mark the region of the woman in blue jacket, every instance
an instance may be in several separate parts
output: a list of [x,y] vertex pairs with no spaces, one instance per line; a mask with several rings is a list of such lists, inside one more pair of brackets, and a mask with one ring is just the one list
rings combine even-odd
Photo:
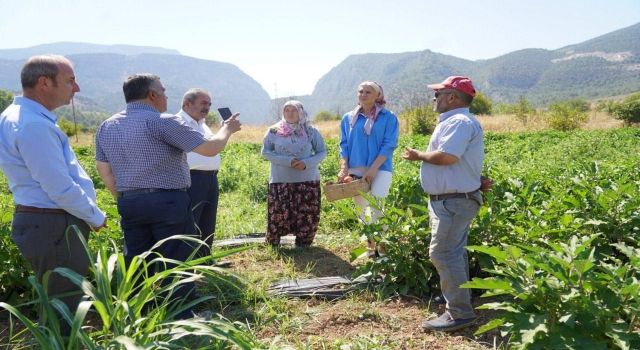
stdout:
[[[394,113],[384,108],[386,103],[381,85],[373,81],[366,81],[359,84],[357,92],[358,104],[354,110],[345,114],[341,123],[340,158],[340,170],[338,176],[338,181],[343,183],[347,176],[364,178],[371,186],[370,194],[377,199],[387,197],[392,179],[392,161],[393,153],[397,146],[399,134],[399,122]],[[371,207],[366,199],[361,196],[355,196],[354,201],[361,209],[360,218],[366,223],[375,223],[381,215],[379,211]],[[369,256],[373,257],[377,253],[374,242],[369,238]],[[379,253],[384,253],[382,246]]]

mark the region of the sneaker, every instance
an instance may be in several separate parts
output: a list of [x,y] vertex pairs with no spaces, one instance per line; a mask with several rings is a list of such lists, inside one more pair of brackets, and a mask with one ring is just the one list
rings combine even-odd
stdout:
[[428,331],[442,331],[446,332],[458,330],[472,325],[476,319],[476,317],[471,318],[459,319],[453,319],[447,311],[440,316],[436,318],[429,320],[425,320],[422,324],[423,330]]

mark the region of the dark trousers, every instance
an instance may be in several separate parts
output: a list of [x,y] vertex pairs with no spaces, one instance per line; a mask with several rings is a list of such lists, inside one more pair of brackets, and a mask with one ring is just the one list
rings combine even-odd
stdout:
[[[69,226],[76,225],[86,241],[91,228],[83,221],[69,214],[39,213],[32,213],[18,212],[14,214],[12,225],[12,238],[23,256],[29,263],[35,272],[37,278],[41,283],[44,273],[59,267],[67,267],[82,276],[87,274],[89,266],[88,256],[76,232]],[[77,293],[71,296],[59,297],[61,301],[65,303],[72,313],[75,312],[82,296],[80,288],[66,278],[53,272],[49,278],[47,289],[50,296],[55,296],[67,293]],[[62,322],[64,333],[66,322]]]
[[[121,217],[121,226],[124,234],[125,258],[128,262],[135,256],[150,250],[158,241],[177,235],[195,235],[195,228],[190,208],[190,200],[187,192],[175,191],[162,191],[145,194],[134,195],[118,198],[117,204],[119,213]],[[173,239],[164,243],[154,251],[166,258],[181,261],[186,261],[193,251],[192,245],[184,240]],[[179,301],[187,301],[195,297],[195,284],[190,282],[173,291],[172,297]],[[190,310],[186,310],[177,318],[186,318],[191,316]],[[163,267],[156,266],[152,268],[159,269]]]
[[199,249],[199,256],[209,255],[215,231],[216,219],[219,195],[219,189],[217,172],[204,172],[191,170],[191,186],[188,192],[190,196],[191,200],[193,217],[201,238],[207,244]]

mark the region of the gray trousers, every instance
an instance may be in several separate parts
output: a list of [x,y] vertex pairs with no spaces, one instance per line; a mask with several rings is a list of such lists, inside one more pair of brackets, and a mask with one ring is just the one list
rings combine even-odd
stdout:
[[[29,262],[35,273],[38,281],[42,282],[42,278],[45,273],[58,267],[66,267],[83,276],[87,275],[89,264],[88,257],[76,232],[70,226],[75,224],[86,240],[91,228],[83,221],[69,214],[31,213],[18,212],[14,214],[12,225],[12,237],[24,258]],[[77,291],[76,295],[60,297],[60,300],[66,304],[73,314],[76,310],[82,295],[79,288],[68,279],[56,273],[52,273],[49,278],[48,291],[50,297]]]
[[471,222],[478,212],[481,199],[454,198],[437,201],[430,201],[429,205],[431,236],[429,252],[431,260],[439,273],[442,293],[446,301],[446,310],[453,319],[462,319],[476,317],[471,302],[471,295],[469,289],[458,287],[469,280],[469,271],[466,247]]

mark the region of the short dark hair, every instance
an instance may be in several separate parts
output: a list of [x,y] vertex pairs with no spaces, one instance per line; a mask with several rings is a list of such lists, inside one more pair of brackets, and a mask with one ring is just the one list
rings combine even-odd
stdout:
[[72,67],[71,62],[65,57],[57,55],[40,55],[38,56],[33,56],[28,59],[21,71],[21,84],[23,89],[27,89],[35,87],[40,77],[43,76],[53,79],[54,85],[57,84],[56,79],[59,72],[59,64],[67,64]]
[[145,99],[148,95],[151,87],[153,83],[160,80],[159,76],[146,73],[141,74],[135,74],[128,77],[123,84],[123,90],[125,98],[126,104],[133,101]]

